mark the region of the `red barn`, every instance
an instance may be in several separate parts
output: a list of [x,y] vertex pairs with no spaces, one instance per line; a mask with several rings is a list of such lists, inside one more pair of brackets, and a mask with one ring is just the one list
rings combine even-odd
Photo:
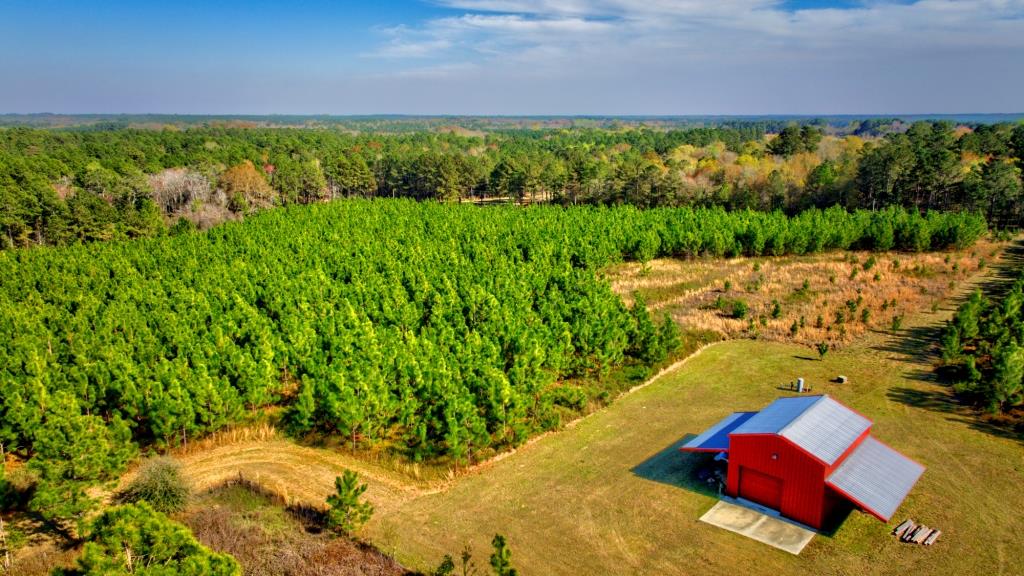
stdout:
[[728,464],[726,493],[778,511],[781,515],[819,530],[851,505],[886,521],[890,519],[923,472],[924,467],[872,437],[870,420],[826,395],[780,398],[759,412],[735,412],[683,445],[681,451],[726,453]]

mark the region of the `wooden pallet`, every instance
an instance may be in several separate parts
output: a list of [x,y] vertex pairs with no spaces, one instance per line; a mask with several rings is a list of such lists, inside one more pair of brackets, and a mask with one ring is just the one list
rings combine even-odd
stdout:
[[894,528],[892,534],[898,538],[902,542],[912,543],[930,546],[934,544],[941,534],[940,530],[930,528],[922,524],[916,524],[912,519],[908,519],[903,522]]

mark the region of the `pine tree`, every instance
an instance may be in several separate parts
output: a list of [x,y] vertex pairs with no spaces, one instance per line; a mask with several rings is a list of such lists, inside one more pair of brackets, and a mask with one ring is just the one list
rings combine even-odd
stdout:
[[493,552],[490,557],[490,564],[494,572],[495,576],[517,576],[518,572],[511,566],[511,551],[508,547],[504,535],[496,534],[492,541]]
[[368,488],[368,484],[360,484],[358,476],[354,471],[344,470],[342,476],[336,477],[335,484],[336,493],[327,498],[326,502],[329,507],[327,514],[327,523],[330,528],[346,535],[351,535],[370,519],[374,510],[371,504],[362,500],[362,496]]
[[214,553],[199,543],[187,528],[142,502],[108,509],[91,523],[81,554],[73,568],[55,570],[55,576],[162,576],[172,574],[180,576],[241,576],[241,568],[231,555]]

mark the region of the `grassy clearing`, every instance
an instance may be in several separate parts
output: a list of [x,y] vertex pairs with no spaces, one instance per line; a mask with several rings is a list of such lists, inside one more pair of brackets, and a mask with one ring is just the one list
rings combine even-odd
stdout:
[[[691,329],[710,331],[726,337],[755,337],[811,345],[821,342],[848,344],[869,330],[891,328],[894,317],[904,317],[932,307],[956,291],[957,286],[993,259],[1003,245],[989,242],[980,242],[968,250],[943,253],[896,253],[842,252],[796,257],[739,258],[727,260],[657,260],[645,266],[637,263],[624,264],[607,271],[614,289],[630,302],[634,290],[642,294],[656,315],[667,312],[681,325]],[[742,318],[730,317],[731,303],[738,300],[747,304],[750,311]]]
[[[186,470],[197,483],[212,482],[241,472],[286,491],[296,500],[321,503],[341,467],[355,468],[370,481],[369,497],[378,511],[364,532],[377,546],[411,568],[430,569],[447,553],[458,552],[468,543],[480,558],[486,557],[490,537],[498,531],[509,536],[518,566],[527,574],[627,574],[631,573],[884,574],[902,572],[1015,574],[1024,545],[1014,534],[1024,497],[1018,487],[1024,464],[1021,438],[989,425],[959,407],[944,388],[934,383],[927,351],[940,324],[953,310],[953,301],[933,311],[929,305],[908,316],[899,335],[864,329],[862,337],[820,360],[809,358],[806,347],[792,343],[740,340],[712,345],[687,363],[560,432],[546,435],[510,454],[468,471],[453,481],[433,482],[357,457],[301,446],[285,440],[251,441],[217,447],[184,457]],[[896,519],[909,516],[945,531],[938,545],[928,548],[901,545],[888,535],[888,527],[866,515],[854,513],[833,536],[818,536],[798,558],[698,522],[698,517],[716,501],[692,476],[699,459],[676,452],[686,435],[697,433],[731,410],[759,408],[785,392],[777,389],[799,376],[873,418],[876,435],[929,467]],[[852,380],[845,386],[826,383],[841,372]]]
[[[929,367],[903,350],[917,348],[905,338],[874,334],[819,361],[803,359],[805,349],[789,344],[737,340],[712,346],[680,370],[624,398],[611,407],[494,465],[487,473],[465,478],[445,492],[416,498],[394,513],[379,515],[369,527],[373,541],[413,567],[428,567],[446,550],[457,550],[467,541],[480,551],[494,531],[508,535],[524,573],[541,574],[778,574],[1017,573],[1024,544],[1015,534],[1024,497],[1018,487],[1024,464],[1020,439],[1001,437],[979,429],[975,419],[958,411],[943,389],[917,377]],[[697,433],[733,409],[758,409],[783,392],[776,388],[799,376],[875,419],[875,434],[929,467],[897,517],[911,517],[944,530],[943,540],[931,548],[901,545],[888,535],[889,527],[864,514],[853,513],[833,536],[818,536],[798,558],[701,523],[696,519],[716,501],[692,477],[699,459],[675,451],[687,434]],[[825,383],[841,373],[852,378],[843,386]],[[921,317],[922,326],[936,322],[944,310]]]

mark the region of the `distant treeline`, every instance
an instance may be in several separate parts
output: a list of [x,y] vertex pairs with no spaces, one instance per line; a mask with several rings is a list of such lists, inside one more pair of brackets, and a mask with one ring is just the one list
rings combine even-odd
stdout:
[[85,131],[0,129],[0,246],[61,245],[98,240],[154,236],[196,225],[203,228],[266,207],[323,201],[341,197],[403,197],[457,201],[490,199],[536,203],[717,207],[797,213],[812,207],[877,208],[898,206],[917,211],[960,210],[981,212],[996,227],[1015,227],[1024,222],[1020,164],[1024,149],[1024,125],[981,125],[972,130],[943,123],[920,122],[882,139],[826,135],[818,124],[785,125],[769,121],[672,130],[587,128],[475,132],[461,128],[394,134],[354,134],[338,129],[199,128],[184,130],[107,130]]
[[921,215],[896,208],[879,211],[812,210],[791,218],[779,213],[680,208],[641,210],[630,207],[478,207],[424,202],[353,200],[265,211],[241,223],[229,223],[206,232],[127,242],[0,252],[0,446],[23,461],[37,480],[28,507],[56,522],[84,518],[93,502],[86,488],[120,473],[139,445],[172,446],[238,421],[263,406],[280,405],[292,433],[339,436],[355,448],[384,447],[416,460],[438,458],[465,463],[552,427],[618,391],[604,380],[613,368],[627,364],[644,367],[661,361],[679,342],[674,322],[650,317],[641,300],[628,309],[600,275],[601,268],[623,259],[647,260],[661,256],[796,254],[847,248],[924,250],[969,245],[986,231],[982,217],[966,213]]

